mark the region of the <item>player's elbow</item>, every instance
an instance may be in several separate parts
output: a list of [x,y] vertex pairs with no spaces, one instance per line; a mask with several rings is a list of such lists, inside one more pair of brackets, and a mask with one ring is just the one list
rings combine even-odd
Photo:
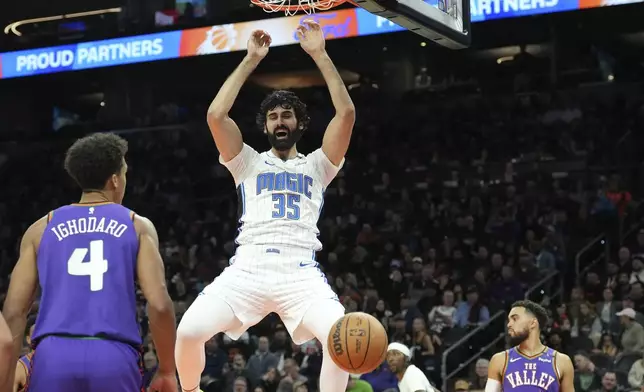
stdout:
[[[7,325],[14,325],[22,319],[26,319],[28,311],[28,308],[25,312],[25,308],[21,306],[16,306],[12,303],[5,302],[4,306],[2,310],[2,315],[6,321]],[[4,335],[4,333],[1,334]]]
[[354,104],[350,102],[349,104],[343,105],[340,109],[336,111],[336,115],[346,121],[351,121],[355,122],[356,114],[356,110]]
[[155,315],[163,315],[175,312],[174,311],[174,305],[165,287],[163,289],[159,288],[156,293],[152,295],[146,296],[148,311],[150,316]]
[[14,347],[13,342],[13,337],[9,329],[5,327],[2,330],[0,334],[0,357],[4,359],[5,358],[13,358],[13,351]]
[[208,110],[207,113],[206,119],[207,119],[208,124],[218,124],[224,121],[228,116],[228,112],[223,110],[220,108],[211,106]]

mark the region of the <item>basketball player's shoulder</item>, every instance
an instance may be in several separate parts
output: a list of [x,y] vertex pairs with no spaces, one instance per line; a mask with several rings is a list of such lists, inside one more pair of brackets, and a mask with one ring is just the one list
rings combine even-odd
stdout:
[[491,357],[488,368],[488,378],[490,378],[499,381],[503,378],[503,374],[504,374],[509,360],[510,350],[506,350],[504,351],[498,352]]
[[321,147],[303,156],[306,160],[308,162],[310,162],[316,164],[325,164],[327,163],[332,164],[328,157],[326,155],[323,151]]
[[559,352],[554,349],[549,347],[548,350],[550,350],[556,368],[562,377],[565,372],[573,371],[574,367],[571,358],[566,354]]
[[144,216],[136,214],[134,211],[130,211],[130,216],[136,231],[139,237],[142,235],[150,235],[158,241],[158,235],[155,227],[152,221],[148,218]]
[[37,247],[39,243],[41,238],[47,227],[51,218],[53,212],[51,212],[46,215],[40,218],[31,224],[27,229],[24,234],[22,238],[22,243],[24,244],[29,243],[33,244]]
[[305,156],[306,162],[310,172],[315,175],[323,182],[323,186],[325,187],[333,180],[344,165],[344,157],[337,167],[327,156],[321,148],[319,148]]

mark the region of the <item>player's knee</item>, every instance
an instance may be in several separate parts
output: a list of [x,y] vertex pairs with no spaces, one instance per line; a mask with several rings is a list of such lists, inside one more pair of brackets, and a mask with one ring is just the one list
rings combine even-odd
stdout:
[[191,318],[184,315],[177,329],[177,341],[185,342],[189,342],[193,341],[199,343],[203,343],[208,340],[212,336],[209,336],[210,332],[203,329],[198,320],[191,320]]

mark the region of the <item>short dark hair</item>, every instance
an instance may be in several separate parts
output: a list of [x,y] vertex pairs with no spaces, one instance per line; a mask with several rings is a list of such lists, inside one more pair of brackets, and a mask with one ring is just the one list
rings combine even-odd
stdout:
[[96,133],[77,140],[67,151],[65,156],[64,167],[66,171],[75,181],[80,186],[82,190],[103,189],[107,180],[113,175],[121,172],[123,165],[123,160],[128,149],[128,142],[116,134],[110,133]]
[[266,116],[269,111],[274,109],[279,106],[285,109],[292,109],[294,112],[299,125],[302,127],[302,130],[307,130],[310,120],[307,109],[306,104],[300,100],[296,94],[290,91],[284,90],[277,90],[268,95],[262,102],[260,105],[260,110],[256,118],[256,124],[260,131],[264,133],[266,122]]
[[517,301],[512,304],[511,308],[519,307],[523,307],[526,311],[535,316],[539,324],[540,329],[546,327],[548,320],[548,316],[547,312],[544,307],[532,301],[528,300],[520,300],[522,301]]

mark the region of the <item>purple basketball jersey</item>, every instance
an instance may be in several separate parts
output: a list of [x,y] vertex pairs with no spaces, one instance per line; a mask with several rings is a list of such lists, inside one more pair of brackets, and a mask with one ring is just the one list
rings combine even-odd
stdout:
[[33,340],[37,342],[44,337],[54,335],[77,337],[97,337],[115,340],[135,345],[141,345],[141,339],[136,312],[136,265],[138,249],[138,239],[132,219],[133,213],[121,205],[109,203],[97,205],[83,205],[79,204],[61,207],[51,214],[38,250],[37,265],[42,293],[38,317],[34,329]]
[[537,392],[535,391],[559,392],[559,378],[556,369],[556,351],[548,347],[543,353],[533,357],[528,357],[520,353],[516,347],[506,351],[506,366],[503,378],[503,391]]

